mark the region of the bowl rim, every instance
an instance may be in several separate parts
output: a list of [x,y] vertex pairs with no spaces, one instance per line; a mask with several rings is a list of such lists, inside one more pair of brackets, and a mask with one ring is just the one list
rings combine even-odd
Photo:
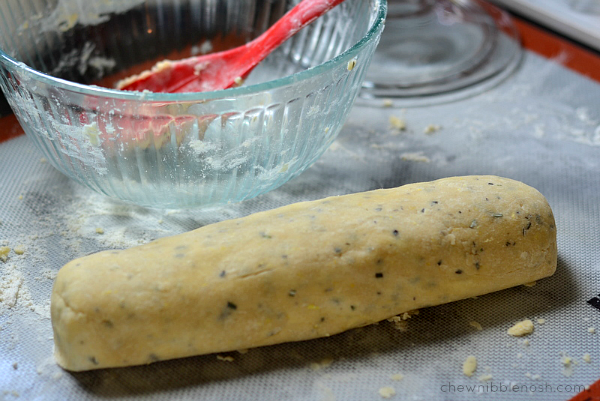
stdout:
[[348,49],[331,59],[318,65],[296,73],[272,80],[251,85],[214,91],[202,92],[171,93],[153,92],[128,91],[78,83],[61,78],[54,77],[28,66],[23,61],[18,61],[6,53],[0,48],[0,63],[31,75],[41,82],[57,87],[79,93],[84,95],[124,100],[139,100],[149,102],[166,102],[171,103],[223,99],[252,94],[287,86],[309,79],[331,68],[347,59],[351,59],[363,48],[378,37],[383,30],[387,11],[387,0],[374,0],[377,8],[375,18],[369,29],[361,39]]

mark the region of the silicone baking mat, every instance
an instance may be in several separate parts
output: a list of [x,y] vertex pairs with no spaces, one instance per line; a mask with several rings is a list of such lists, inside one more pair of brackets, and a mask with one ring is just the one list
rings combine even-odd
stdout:
[[[302,175],[274,191],[253,200],[216,209],[155,211],[122,204],[82,188],[53,169],[24,135],[0,143],[0,245],[11,249],[6,262],[0,261],[0,400],[290,400],[357,401],[389,399],[406,400],[567,400],[600,378],[600,84],[527,51],[517,72],[499,86],[483,94],[453,103],[421,108],[356,107],[337,140],[320,160]],[[246,353],[214,354],[156,363],[146,366],[75,373],[64,372],[53,361],[49,301],[53,280],[59,268],[71,259],[103,249],[125,248],[222,220],[295,202],[464,174],[494,174],[517,179],[537,188],[547,197],[555,213],[558,230],[559,262],[556,274],[531,286],[522,286],[463,301],[424,309],[401,324],[386,321],[323,339],[251,349]],[[522,319],[532,319],[536,330],[528,337],[509,337],[507,329]],[[464,376],[461,365],[470,354],[479,360],[474,376]],[[397,120],[403,120],[406,129],[398,130]]]

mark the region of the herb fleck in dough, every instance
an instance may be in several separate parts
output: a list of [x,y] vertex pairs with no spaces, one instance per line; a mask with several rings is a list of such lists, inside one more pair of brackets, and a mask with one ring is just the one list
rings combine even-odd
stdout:
[[51,304],[56,360],[64,368],[75,371],[145,364],[162,360],[211,353],[222,353],[279,343],[324,337],[403,314],[408,311],[472,297],[534,281],[553,274],[556,267],[556,231],[552,212],[545,198],[536,190],[520,182],[493,176],[466,176],[299,203],[211,225],[129,249],[100,252],[70,262],[59,271],[53,289]]

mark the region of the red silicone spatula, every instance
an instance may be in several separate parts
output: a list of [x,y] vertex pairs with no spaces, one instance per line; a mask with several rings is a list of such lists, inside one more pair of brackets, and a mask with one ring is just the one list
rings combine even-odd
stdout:
[[206,55],[193,57],[177,61],[164,61],[157,64],[150,70],[121,81],[117,85],[119,89],[133,91],[143,91],[175,93],[190,92],[203,92],[229,88],[239,84],[250,73],[252,69],[281,44],[317,18],[345,0],[303,0],[260,36],[245,45],[225,51]]

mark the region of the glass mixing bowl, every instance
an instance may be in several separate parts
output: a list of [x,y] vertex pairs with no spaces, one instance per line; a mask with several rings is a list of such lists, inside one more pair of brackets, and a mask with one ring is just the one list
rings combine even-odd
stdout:
[[0,3],[0,86],[27,135],[56,168],[79,183],[108,196],[147,207],[172,208],[207,206],[248,199],[276,188],[302,172],[319,158],[337,136],[355,100],[382,32],[386,10],[386,0],[348,0],[332,10],[287,42],[257,67],[241,87],[213,92],[176,94],[120,91],[111,88],[117,80],[145,69],[158,61],[235,47],[255,38],[298,1],[260,0],[114,0],[94,1],[72,0],[7,0]]

